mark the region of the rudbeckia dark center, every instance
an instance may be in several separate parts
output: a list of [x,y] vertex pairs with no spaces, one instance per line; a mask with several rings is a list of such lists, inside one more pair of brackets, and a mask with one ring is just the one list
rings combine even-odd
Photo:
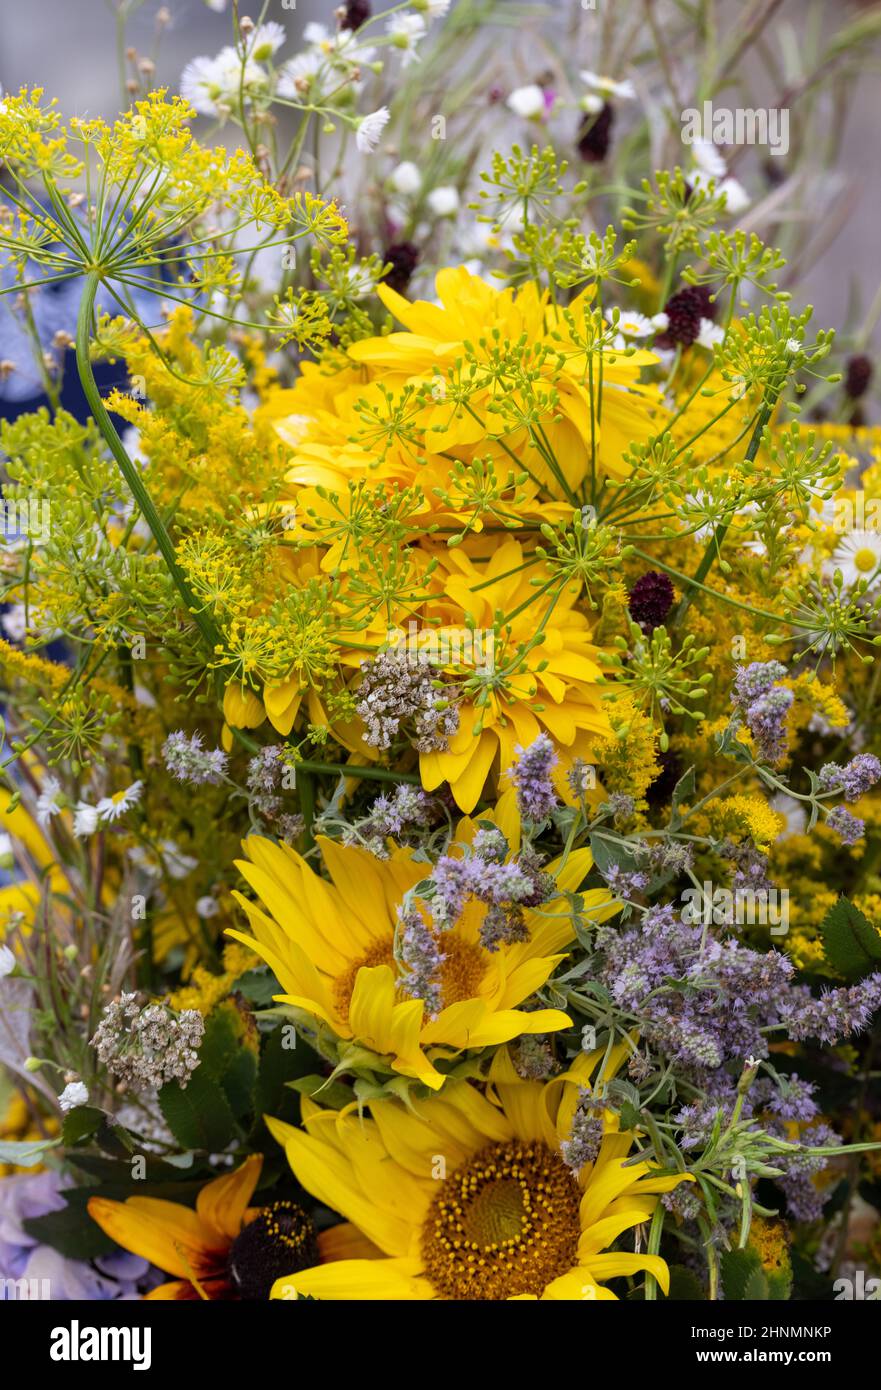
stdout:
[[317,1243],[311,1218],[293,1201],[281,1201],[263,1209],[241,1232],[232,1245],[229,1258],[229,1277],[240,1298],[249,1301],[267,1300],[272,1286],[277,1279],[310,1267],[320,1262]]
[[551,1281],[575,1266],[580,1228],[578,1186],[562,1159],[543,1143],[513,1142],[488,1146],[444,1181],[428,1212],[422,1235],[422,1252],[426,1273],[439,1297],[460,1300],[500,1300],[519,1294],[540,1295]]

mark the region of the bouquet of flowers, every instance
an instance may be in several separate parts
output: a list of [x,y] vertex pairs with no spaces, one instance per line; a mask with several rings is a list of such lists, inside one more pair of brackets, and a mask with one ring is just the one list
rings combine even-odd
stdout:
[[[27,1297],[236,1300],[830,1299],[881,1274],[881,1130],[876,1017],[881,1004],[881,432],[871,425],[869,340],[881,301],[837,340],[803,300],[812,259],[794,219],[826,196],[812,124],[872,54],[881,11],[859,12],[817,51],[784,45],[782,108],[806,101],[797,141],[778,139],[752,188],[735,178],[733,136],[679,139],[680,104],[721,95],[757,45],[776,52],[771,5],[722,38],[707,22],[698,59],[676,57],[680,7],[633,3],[567,17],[489,0],[411,0],[383,11],[353,0],[288,42],[283,24],[233,13],[231,45],[158,86],[155,61],[122,50],[127,109],[114,121],[65,115],[33,87],[0,97],[2,386],[19,404],[2,423],[0,842],[0,1275]],[[515,42],[501,58],[496,25],[541,37],[547,70]]]

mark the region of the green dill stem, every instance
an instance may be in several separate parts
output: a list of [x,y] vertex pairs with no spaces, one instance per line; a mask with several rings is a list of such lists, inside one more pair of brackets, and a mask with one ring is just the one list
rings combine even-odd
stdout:
[[[713,564],[729,528],[729,522],[716,528],[708,543],[692,584],[683,596],[675,615],[671,626],[675,628],[682,622],[694,597],[693,586],[702,584]],[[743,462],[752,463],[757,455],[763,432],[772,415],[776,400],[776,394],[772,399],[765,401],[760,412],[748,447]]]
[[299,772],[336,774],[348,778],[363,778],[391,782],[407,782],[417,785],[421,782],[419,774],[399,772],[395,770],[364,765],[343,765],[298,759],[295,764],[299,784]]
[[303,841],[303,852],[306,853],[316,845],[312,829],[315,813],[315,793],[314,774],[301,769],[303,765],[298,765],[296,782],[300,809],[304,820]]
[[[663,1205],[659,1200],[653,1214],[650,1226],[647,1247],[647,1254],[655,1255],[659,1253],[666,1211]],[[647,1301],[653,1301],[657,1299],[657,1282],[654,1276],[647,1273],[645,1283],[645,1291],[644,1296]]]
[[96,294],[101,276],[92,270],[87,276],[77,322],[76,347],[77,366],[82,387],[91,412],[139,508],[148,524],[171,577],[187,609],[192,615],[212,655],[220,644],[220,635],[210,617],[198,608],[195,596],[177,562],[175,548],[152,499],[144,485],[137,467],[130,460],[100,396],[92,369],[89,352],[90,332]]

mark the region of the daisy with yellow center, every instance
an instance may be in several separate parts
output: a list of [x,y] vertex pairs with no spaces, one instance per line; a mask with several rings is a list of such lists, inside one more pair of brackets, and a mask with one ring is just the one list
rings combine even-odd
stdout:
[[[358,1115],[355,1105],[336,1112],[304,1102],[302,1130],[271,1118],[267,1122],[299,1182],[321,1202],[342,1214],[383,1252],[384,1259],[346,1260],[280,1277],[271,1297],[286,1300],[301,1295],[330,1300],[615,1300],[605,1281],[624,1276],[652,1275],[666,1293],[670,1278],[660,1256],[608,1249],[627,1232],[651,1219],[658,1197],[684,1181],[683,1175],[666,1176],[642,1161],[625,1167],[634,1135],[617,1131],[617,1117],[604,1112],[604,1134],[595,1158],[575,1173],[563,1159],[581,1088],[586,1089],[604,1054],[600,1051],[579,1057],[568,1072],[548,1082],[520,1081],[503,1051],[495,1061],[496,1084],[485,1094],[469,1082],[451,1081],[442,1094],[406,1105],[393,1098],[370,1102],[370,1120]],[[606,1075],[627,1055],[623,1045],[608,1062]]]
[[831,558],[831,567],[841,571],[845,584],[849,587],[853,587],[861,580],[867,581],[869,587],[873,587],[881,577],[881,531],[864,529],[851,531],[842,538]]
[[[254,836],[244,842],[248,858],[237,865],[258,901],[235,894],[249,920],[252,936],[231,930],[228,934],[251,948],[271,967],[282,988],[275,1000],[294,1007],[331,1030],[337,1039],[354,1044],[363,1063],[365,1051],[375,1055],[375,1064],[439,1090],[445,1078],[434,1062],[468,1049],[482,1049],[528,1033],[549,1033],[569,1026],[570,1018],[558,1009],[523,1010],[518,1007],[546,982],[573,938],[572,918],[558,898],[524,914],[525,938],[490,951],[481,944],[480,931],[487,907],[471,897],[455,925],[440,933],[425,908],[422,915],[444,958],[440,966],[440,1008],[431,1015],[423,998],[410,994],[409,972],[396,951],[397,914],[407,892],[426,877],[427,868],[407,850],[393,848],[387,861],[321,837],[318,841],[330,881],[320,877],[293,848]],[[577,890],[592,864],[590,852],[583,848],[546,866],[560,893]],[[584,915],[601,920],[618,910],[604,889],[584,892]],[[467,821],[458,828],[460,842],[474,835],[474,825]]]

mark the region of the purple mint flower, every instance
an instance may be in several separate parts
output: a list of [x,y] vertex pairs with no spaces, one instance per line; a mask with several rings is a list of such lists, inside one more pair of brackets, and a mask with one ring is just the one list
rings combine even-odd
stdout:
[[844,768],[832,763],[824,765],[819,774],[819,783],[824,790],[841,791],[848,802],[855,802],[881,778],[881,761],[872,754],[858,754]]
[[791,1037],[798,1042],[807,1038],[815,1038],[828,1045],[834,1045],[842,1039],[866,1028],[875,1012],[881,1005],[881,972],[877,972],[852,985],[828,989],[815,999],[804,985],[785,1004],[781,1015]]
[[195,785],[219,785],[224,779],[229,758],[220,748],[208,750],[204,748],[201,736],[197,730],[189,737],[180,729],[169,734],[162,747],[162,755],[167,769],[177,780]]
[[827,816],[826,827],[838,835],[845,846],[853,846],[862,838],[865,828],[865,822],[854,816],[843,806],[839,806],[832,809]]
[[440,977],[441,966],[446,958],[440,949],[436,936],[418,910],[414,909],[405,910],[399,906],[398,913],[402,960],[409,972],[402,984],[403,991],[413,998],[422,1000],[429,1015],[434,1018],[442,1009],[442,983]]
[[786,669],[779,661],[752,663],[745,667],[740,665],[735,674],[732,702],[750,730],[756,743],[761,758],[772,763],[779,761],[786,749],[786,719],[794,699],[792,691],[775,683],[786,676]]
[[535,822],[545,820],[559,803],[551,778],[551,772],[558,760],[553,744],[547,733],[541,733],[527,749],[516,747],[519,759],[511,773],[517,790],[518,806],[523,817]]

